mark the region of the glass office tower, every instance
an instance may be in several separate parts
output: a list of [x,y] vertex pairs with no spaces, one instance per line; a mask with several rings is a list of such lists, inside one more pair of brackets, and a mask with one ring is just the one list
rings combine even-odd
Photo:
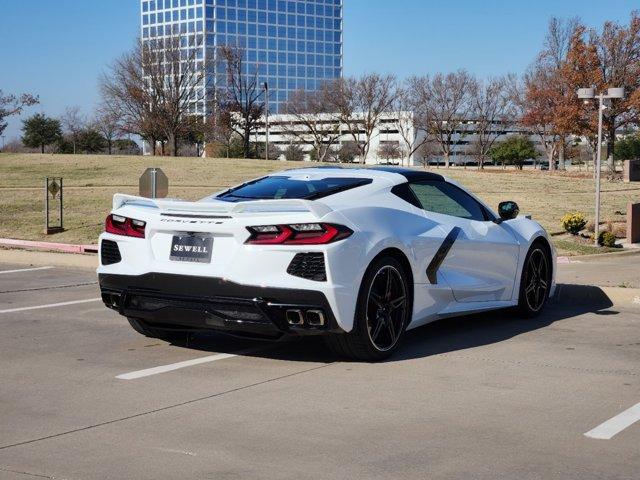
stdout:
[[[198,40],[194,43],[202,46],[197,58],[202,60],[202,65],[211,65],[207,82],[208,90],[219,80],[214,69],[216,47],[223,45],[239,45],[245,53],[245,63],[250,73],[257,70],[260,82],[269,82],[269,112],[276,113],[292,91],[300,89],[315,90],[322,82],[341,77],[342,73],[342,0],[141,0],[141,34],[143,42],[177,34],[188,37],[193,35]],[[204,102],[193,107],[199,113],[204,112]]]

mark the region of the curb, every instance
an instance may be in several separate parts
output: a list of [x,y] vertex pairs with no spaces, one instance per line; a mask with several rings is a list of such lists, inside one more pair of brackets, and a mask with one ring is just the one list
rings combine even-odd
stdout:
[[557,260],[564,259],[587,259],[605,258],[608,256],[627,256],[636,255],[640,254],[640,248],[629,248],[622,251],[613,252],[609,252],[594,254],[577,255],[565,256],[559,256]]
[[558,257],[558,264],[567,263],[572,263],[571,260],[590,260],[598,258],[606,258],[610,256],[615,257],[624,257],[634,255],[640,255],[640,248],[630,248],[620,252],[592,253],[586,255],[566,255]]
[[45,251],[41,251],[30,249],[4,248],[0,248],[0,262],[13,265],[38,266],[53,266],[73,268],[89,269],[95,271],[99,263],[97,255],[93,254],[89,255],[76,254],[72,254],[61,252]]
[[98,251],[98,245],[78,245],[70,244],[22,240],[16,239],[0,238],[0,246],[19,249],[32,250],[50,251],[66,253],[83,254],[96,254]]

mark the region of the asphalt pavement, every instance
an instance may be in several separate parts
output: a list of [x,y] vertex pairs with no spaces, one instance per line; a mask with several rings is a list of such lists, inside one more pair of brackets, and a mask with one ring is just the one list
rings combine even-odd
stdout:
[[203,334],[177,345],[140,336],[116,313],[102,306],[94,271],[53,265],[0,263],[0,479],[54,478],[77,479],[401,479],[640,479],[640,391],[640,290],[630,288],[640,275],[626,265],[639,265],[640,255],[612,260],[624,265],[626,288],[598,288],[592,277],[614,278],[616,268],[605,261],[560,264],[560,293],[539,318],[525,321],[506,311],[444,320],[409,332],[400,352],[387,362],[376,364],[349,362],[333,357],[318,339],[279,344],[259,343]]

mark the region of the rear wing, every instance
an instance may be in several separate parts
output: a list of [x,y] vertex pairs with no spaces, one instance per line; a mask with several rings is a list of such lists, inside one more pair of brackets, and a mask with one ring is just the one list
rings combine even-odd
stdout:
[[115,194],[113,198],[113,211],[126,205],[144,208],[157,209],[166,214],[179,214],[235,216],[247,214],[284,213],[310,213],[319,219],[333,211],[330,207],[323,203],[313,200],[295,199],[257,200],[234,203],[215,200],[207,200],[195,202],[169,199],[154,199],[124,194]]

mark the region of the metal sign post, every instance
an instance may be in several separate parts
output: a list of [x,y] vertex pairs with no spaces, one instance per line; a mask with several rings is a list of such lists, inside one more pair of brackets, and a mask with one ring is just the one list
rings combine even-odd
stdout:
[[153,167],[151,168],[147,168],[141,176],[139,180],[139,195],[143,197],[152,198],[165,198],[168,194],[168,178],[160,168]]
[[[45,177],[45,233],[46,235],[57,233],[64,231],[63,224],[63,177]],[[58,215],[58,222],[54,224],[55,218],[52,222],[52,213],[57,211]],[[58,208],[55,210],[55,202],[58,201]],[[52,211],[52,204],[54,208]]]

